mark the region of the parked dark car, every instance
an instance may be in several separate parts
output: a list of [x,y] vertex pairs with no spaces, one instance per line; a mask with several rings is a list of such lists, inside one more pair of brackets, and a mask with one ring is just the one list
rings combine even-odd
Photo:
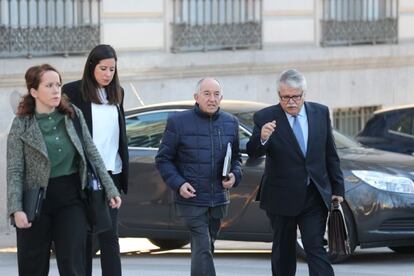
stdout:
[[[362,248],[387,246],[399,253],[414,253],[414,157],[362,147],[355,141],[335,131],[334,135],[341,161],[341,166],[345,179],[346,196],[342,207],[344,211],[349,232],[352,252],[358,244]],[[180,102],[140,107],[126,112],[127,135],[129,140],[130,166],[129,194],[124,197],[119,217],[121,237],[142,237],[147,238],[156,245],[164,249],[178,248],[188,243],[189,236],[181,220],[176,216],[173,201],[173,193],[163,182],[154,165],[154,158],[161,140],[168,116],[186,109],[192,108],[194,102]],[[244,176],[240,186],[231,190],[231,202],[228,216],[223,222],[219,239],[230,240],[271,242],[272,238],[270,225],[264,211],[259,208],[259,203],[255,200],[264,167],[265,157],[253,160],[248,158],[245,148],[253,128],[252,113],[268,105],[258,103],[222,100],[222,109],[231,113],[238,117],[240,122],[240,148],[242,153]],[[305,257],[299,234],[298,236],[297,251],[299,256]],[[331,261],[337,262],[345,259],[349,256],[334,256],[330,254]]]
[[367,146],[383,150],[407,154],[413,155],[414,151],[414,105],[407,106],[404,106],[382,109],[375,112],[372,118],[368,120],[362,131],[357,134],[356,139],[361,143]]

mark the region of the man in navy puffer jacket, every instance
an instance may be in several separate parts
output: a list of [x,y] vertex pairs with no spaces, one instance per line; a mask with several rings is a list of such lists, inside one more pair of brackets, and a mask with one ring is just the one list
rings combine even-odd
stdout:
[[[230,202],[229,197],[229,189],[238,185],[241,179],[241,159],[239,151],[238,119],[231,114],[221,111],[219,107],[222,97],[222,89],[220,84],[215,78],[205,78],[198,82],[194,96],[196,103],[193,109],[177,113],[169,118],[166,127],[164,134],[156,159],[156,165],[165,183],[176,192],[176,208],[178,215],[182,217],[191,233],[191,276],[212,276],[216,275],[213,261],[214,243],[220,228],[221,219],[227,214],[227,206]],[[222,179],[223,164],[228,142],[232,149],[231,169],[228,178]]]

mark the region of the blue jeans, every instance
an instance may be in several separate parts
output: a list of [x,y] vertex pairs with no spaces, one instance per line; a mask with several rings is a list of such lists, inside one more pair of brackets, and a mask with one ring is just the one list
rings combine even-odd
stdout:
[[214,248],[214,244],[220,229],[221,220],[224,216],[227,210],[227,206],[209,207],[194,206],[179,204],[177,204],[177,212],[179,216],[183,218],[187,227],[190,231],[191,237],[191,276],[215,276],[216,274],[213,260]]

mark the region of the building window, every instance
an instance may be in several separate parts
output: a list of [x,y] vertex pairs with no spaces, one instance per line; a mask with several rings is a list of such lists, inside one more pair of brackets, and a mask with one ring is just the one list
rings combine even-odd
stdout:
[[382,107],[380,106],[367,106],[363,107],[343,108],[337,108],[333,110],[333,124],[334,128],[338,130],[342,133],[352,136],[356,135],[364,126],[369,119],[373,116],[373,112]]
[[362,44],[370,43],[374,44],[379,43],[398,43],[398,0],[322,0],[321,39],[321,46],[343,45]]
[[100,4],[101,0],[0,0],[0,57],[37,56],[41,56],[58,54],[67,55],[71,53],[87,53],[94,45],[99,44],[100,36]]
[[262,0],[173,0],[172,44],[172,52],[187,51],[201,51],[227,49],[248,48],[262,48]]

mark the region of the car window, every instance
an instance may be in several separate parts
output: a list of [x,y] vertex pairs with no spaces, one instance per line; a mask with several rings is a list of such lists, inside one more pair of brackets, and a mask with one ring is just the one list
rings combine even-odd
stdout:
[[413,119],[411,114],[406,114],[400,118],[390,129],[391,134],[392,133],[399,134],[406,134],[411,135],[413,134],[412,127],[413,123]]
[[154,112],[148,113],[141,114],[126,118],[126,129],[128,140],[128,147],[135,147],[158,148],[165,128],[167,119],[171,112]]
[[247,152],[246,147],[247,142],[249,141],[250,135],[244,128],[240,127],[239,128],[239,148],[241,153],[245,153]]
[[238,119],[240,123],[241,124],[245,126],[250,130],[248,131],[252,131],[254,127],[253,116],[254,112],[241,112],[239,113],[234,113],[234,114]]
[[365,126],[362,131],[357,135],[359,136],[378,136],[383,135],[384,132],[386,127],[386,116],[378,115],[371,118],[371,119],[367,121]]

